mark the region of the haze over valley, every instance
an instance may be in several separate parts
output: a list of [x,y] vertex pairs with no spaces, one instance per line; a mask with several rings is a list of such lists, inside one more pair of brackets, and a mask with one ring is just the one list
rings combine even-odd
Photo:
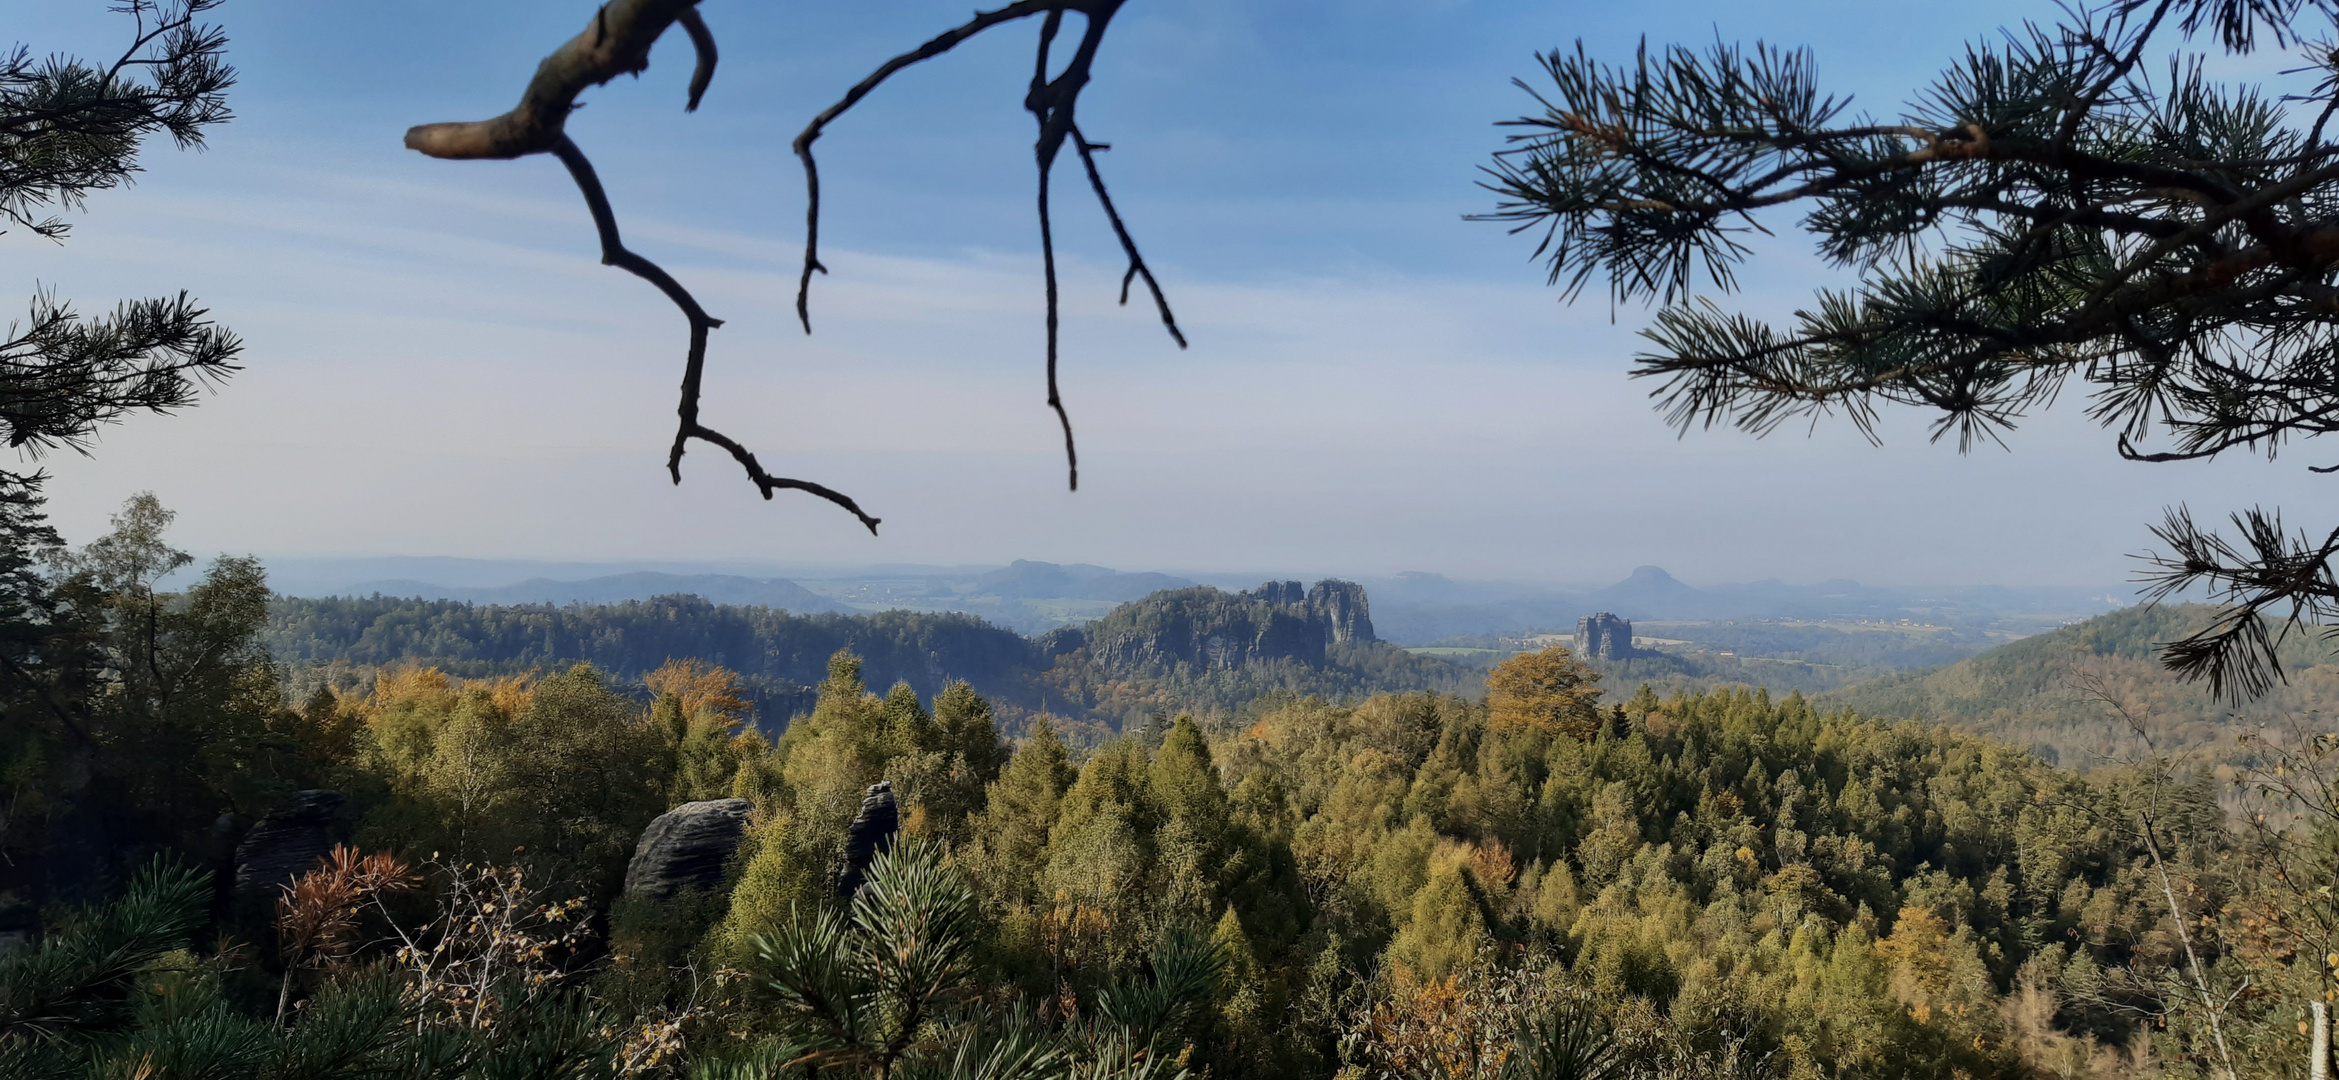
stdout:
[[[609,663],[584,625],[661,605],[688,612],[685,622],[761,621],[768,627],[825,627],[826,648],[869,646],[910,626],[954,628],[951,645],[903,662],[876,648],[867,658],[873,678],[906,677],[929,693],[954,676],[1029,708],[1116,726],[1134,714],[1125,693],[1095,694],[1066,684],[1051,698],[1045,672],[1097,628],[1280,588],[1285,575],[1176,574],[1024,560],[1005,567],[886,566],[853,568],[662,564],[559,564],[423,558],[291,560],[275,571],[280,627],[334,610],[340,636],[278,637],[277,654],[299,665],[343,665],[342,685],[386,662],[447,663],[473,675],[582,661]],[[1233,660],[1147,646],[1152,661],[1105,674],[1160,680],[1182,666],[1230,675],[1260,664],[1300,663],[1259,685],[1338,698],[1377,691],[1480,687],[1483,671],[1516,654],[1569,645],[1621,686],[1647,684],[1662,692],[1739,685],[1816,694],[1904,672],[1923,672],[2124,607],[2112,589],[1982,587],[1957,589],[1869,587],[1853,582],[1690,585],[1647,565],[1614,583],[1590,588],[1456,581],[1424,572],[1353,579],[1367,630],[1351,647],[1380,650],[1380,671],[1354,654],[1322,671],[1327,655],[1274,648]],[[825,660],[825,648],[779,643],[769,630],[727,646],[721,661],[757,679],[775,732],[791,710],[808,708]],[[531,645],[499,657],[475,628],[415,639],[388,653],[370,623],[424,609],[449,617],[475,610],[494,619],[575,623],[568,646]],[[1237,693],[1162,685],[1143,694],[1145,711],[1239,711]],[[1595,655],[1576,638],[1579,621],[1603,612],[1629,621],[1632,655]],[[613,671],[637,675],[670,658],[637,641]],[[1240,618],[1231,632],[1203,616],[1201,638],[1259,638],[1264,630]],[[1031,641],[1029,655],[1000,668],[1000,650],[1021,651]],[[783,651],[792,658],[773,664],[754,653]],[[431,575],[437,582],[378,574]],[[688,638],[668,646],[684,656]]]

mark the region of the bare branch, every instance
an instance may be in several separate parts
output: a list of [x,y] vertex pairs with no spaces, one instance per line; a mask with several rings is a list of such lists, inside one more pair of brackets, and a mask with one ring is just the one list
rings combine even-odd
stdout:
[[588,205],[598,232],[604,264],[620,267],[653,284],[683,313],[690,326],[690,341],[681,393],[678,427],[667,464],[674,483],[680,484],[680,465],[689,439],[698,439],[728,450],[768,501],[777,489],[799,490],[823,498],[850,512],[874,535],[881,520],[864,512],[851,497],[814,482],[772,476],[761,467],[754,455],[733,439],[701,424],[698,416],[708,332],[723,322],[707,314],[692,295],[661,267],[624,247],[611,206],[590,162],[579,148],[564,134],[556,137],[550,151],[565,164]]
[[[697,58],[685,111],[696,110],[719,59],[714,38],[691,0],[610,0],[581,33],[543,60],[514,109],[489,120],[421,125],[406,132],[407,147],[445,159],[504,158],[551,152],[562,159],[584,195],[600,235],[604,263],[625,269],[658,287],[689,320],[691,337],[678,410],[680,421],[667,464],[677,483],[687,442],[694,438],[727,449],[768,499],[776,489],[805,490],[849,510],[874,533],[879,522],[844,495],[816,483],[772,476],[736,441],[699,423],[706,335],[719,324],[669,273],[621,244],[614,215],[589,162],[564,133],[565,122],[582,90],[646,68],[650,49],[669,26],[680,24],[692,40]],[[833,122],[897,72],[944,53],[989,28],[1044,13],[1035,73],[1024,104],[1041,126],[1034,153],[1039,169],[1038,201],[1046,282],[1047,400],[1064,430],[1070,485],[1077,490],[1077,450],[1058,386],[1059,298],[1048,197],[1051,167],[1066,138],[1073,139],[1100,205],[1131,264],[1122,282],[1122,304],[1136,278],[1145,280],[1168,332],[1181,348],[1187,344],[1162,291],[1111,200],[1092,155],[1103,147],[1079,136],[1073,119],[1078,96],[1087,83],[1109,21],[1125,0],[1019,0],[995,11],[984,12],[880,66],[812,120],[792,143],[807,172],[807,236],[797,299],[798,318],[809,334],[809,288],[812,274],[826,271],[819,258],[820,184],[812,145]],[[1066,13],[1081,14],[1086,22],[1078,47],[1059,74],[1048,76],[1050,47]]]
[[1187,341],[1175,322],[1175,317],[1158,282],[1144,261],[1109,195],[1094,158],[1094,153],[1110,149],[1109,145],[1088,142],[1075,127],[1072,131],[1072,140],[1081,157],[1093,190],[1129,260],[1129,266],[1123,278],[1119,303],[1127,305],[1131,283],[1140,278],[1146,283],[1167,331],[1180,348],[1187,347]]
[[[810,333],[809,290],[813,274],[827,272],[818,255],[820,196],[818,166],[811,147],[829,125],[896,72],[943,53],[986,29],[1033,15],[1045,15],[1036,51],[1034,72],[1024,105],[1040,126],[1034,150],[1038,174],[1037,210],[1041,232],[1045,301],[1047,405],[1056,414],[1065,438],[1069,488],[1078,490],[1077,446],[1059,388],[1060,292],[1056,274],[1050,188],[1053,164],[1068,138],[1081,157],[1092,188],[1131,264],[1122,281],[1121,303],[1126,304],[1130,283],[1141,277],[1149,287],[1169,335],[1183,349],[1187,343],[1159,285],[1114,206],[1094,160],[1094,152],[1109,147],[1089,142],[1079,134],[1075,118],[1078,96],[1090,80],[1095,58],[1111,19],[1125,0],[1025,0],[991,12],[985,12],[914,49],[888,60],[810,122],[793,145],[805,168],[807,189],[807,240],[796,303],[800,322]],[[1085,23],[1080,41],[1060,72],[1049,76],[1051,49],[1067,12],[1083,15]]]
[[978,13],[970,21],[933,38],[917,48],[890,59],[847,91],[842,98],[817,115],[793,141],[793,149],[805,167],[807,188],[807,233],[805,254],[796,307],[806,332],[810,333],[808,302],[810,280],[814,272],[827,273],[818,256],[820,189],[817,165],[811,145],[825,132],[825,128],[898,71],[946,53],[960,43],[992,27],[1045,12],[1060,13],[1067,5],[1057,0],[1023,0],[995,11]]
[[696,63],[688,91],[686,112],[695,112],[713,76],[718,60],[718,53],[714,37],[695,6],[685,8],[678,17],[678,21],[684,28],[694,46]]
[[[650,49],[667,28],[683,18],[698,0],[609,0],[583,31],[543,60],[513,110],[487,120],[425,124],[408,129],[404,139],[406,147],[439,159],[510,159],[553,150],[580,92],[620,76],[645,71]],[[700,48],[700,77],[693,77],[692,105],[704,88],[701,78],[711,78],[713,58],[711,45]],[[705,30],[702,22],[693,39]]]

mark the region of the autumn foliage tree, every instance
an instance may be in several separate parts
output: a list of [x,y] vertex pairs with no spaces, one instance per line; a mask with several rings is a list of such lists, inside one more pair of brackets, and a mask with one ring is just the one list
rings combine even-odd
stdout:
[[1599,728],[1597,672],[1575,658],[1565,646],[1553,646],[1537,653],[1522,653],[1497,665],[1488,676],[1488,724],[1493,728],[1558,734],[1581,740],[1591,738]]

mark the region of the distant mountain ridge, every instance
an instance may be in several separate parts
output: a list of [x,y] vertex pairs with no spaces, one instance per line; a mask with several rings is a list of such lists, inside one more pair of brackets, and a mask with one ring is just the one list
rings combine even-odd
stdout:
[[1160,591],[1195,586],[1194,581],[1160,573],[1126,573],[1088,564],[1063,565],[1017,559],[1008,567],[976,577],[973,590],[976,595],[991,595],[1006,599],[1043,599],[1064,598],[1126,602]]
[[550,604],[610,604],[679,595],[695,595],[716,604],[774,608],[802,614],[849,613],[861,610],[823,597],[791,581],[716,574],[686,575],[644,571],[570,581],[536,578],[510,585],[490,587],[445,586],[413,580],[386,580],[359,583],[341,591],[348,596],[378,595],[499,605]]
[[[614,603],[690,593],[721,603],[812,613],[888,610],[963,611],[1029,635],[1101,618],[1111,607],[1165,590],[1196,587],[1194,576],[1118,570],[1093,564],[1018,560],[1004,567],[897,565],[844,568],[742,563],[560,563],[420,557],[293,559],[269,572],[282,592],[296,596],[398,595],[489,603]],[[1411,572],[1359,580],[1373,595],[1377,637],[1403,645],[1446,644],[1449,637],[1571,631],[1580,617],[1604,610],[1635,621],[1902,620],[2021,634],[2036,633],[2121,606],[2112,589],[1974,587],[1939,589],[1868,586],[1840,579],[1805,585],[1768,581],[1698,586],[1685,583],[1658,566],[1644,565],[1606,587],[1565,589],[1542,584],[1450,580],[1438,574]],[[1242,591],[1262,577],[1209,574],[1199,578],[1228,592]]]
[[2144,749],[2096,691],[2105,691],[2148,724],[2156,752],[2175,753],[2211,764],[2243,751],[2234,736],[2260,721],[2278,728],[2298,721],[2328,729],[2328,716],[2339,709],[2339,668],[2328,641],[2316,634],[2293,634],[2281,654],[2290,681],[2261,699],[2239,705],[2218,700],[2202,683],[2184,682],[2158,664],[2158,646],[2208,626],[2218,609],[2197,603],[2133,607],[2003,645],[1941,668],[1891,675],[1821,693],[1817,703],[1882,718],[1914,718],[2011,741],[2064,765],[2083,767],[2137,754]]
[[1606,610],[1630,620],[1902,619],[1972,626],[2003,626],[2025,633],[2042,631],[2075,619],[2101,614],[2121,606],[2105,589],[1974,587],[1927,589],[1869,586],[1840,578],[1811,585],[1793,585],[1775,580],[1698,587],[1684,583],[1658,566],[1641,566],[1616,584],[1584,591],[1457,582],[1432,574],[1410,573],[1365,581],[1377,593],[1377,620],[1384,637],[1400,643],[1423,644],[1454,636],[1534,630],[1568,632],[1581,617]]

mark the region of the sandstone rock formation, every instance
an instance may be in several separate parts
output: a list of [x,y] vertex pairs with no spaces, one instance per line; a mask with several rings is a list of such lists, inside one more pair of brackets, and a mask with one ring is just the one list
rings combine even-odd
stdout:
[[889,781],[881,781],[869,787],[860,809],[848,829],[845,848],[845,862],[837,884],[839,897],[851,898],[863,883],[869,865],[879,853],[889,849],[899,822],[898,804]]
[[1246,594],[1268,603],[1282,605],[1305,605],[1307,601],[1307,592],[1299,581],[1269,581]]
[[1608,612],[1597,612],[1591,615],[1580,618],[1575,632],[1572,649],[1578,658],[1610,660],[1628,658],[1639,654],[1634,648],[1631,622]]
[[1296,581],[1272,581],[1246,592],[1230,593],[1207,587],[1165,591],[1121,607],[1087,629],[1086,640],[1093,658],[1108,672],[1164,672],[1178,665],[1204,670],[1232,670],[1257,661],[1292,660],[1312,665],[1323,665],[1329,645],[1375,641],[1364,588],[1352,582],[1325,579],[1311,589]]
[[1326,579],[1317,583],[1307,594],[1306,603],[1325,623],[1331,643],[1366,642],[1377,640],[1369,614],[1369,605],[1364,588],[1357,583],[1334,579]]
[[296,877],[318,865],[345,833],[346,799],[340,793],[322,790],[299,791],[252,827],[237,846],[235,856],[234,891],[239,903],[273,903],[279,887],[291,883]]
[[664,900],[685,889],[716,889],[722,885],[725,864],[743,838],[751,804],[744,798],[730,798],[684,803],[653,820],[643,831],[626,871],[624,894]]
[[1086,633],[1078,627],[1067,626],[1048,631],[1034,640],[1041,656],[1049,659],[1085,648],[1089,642]]

